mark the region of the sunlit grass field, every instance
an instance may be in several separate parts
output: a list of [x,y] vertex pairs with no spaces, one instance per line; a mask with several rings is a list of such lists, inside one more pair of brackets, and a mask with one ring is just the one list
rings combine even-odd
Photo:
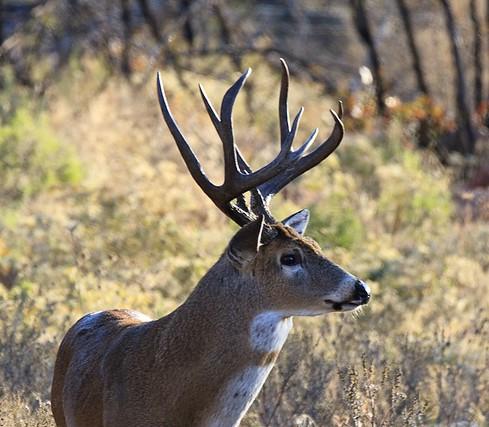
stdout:
[[[154,79],[131,84],[116,78],[107,78],[97,64],[87,62],[83,68],[73,67],[39,102],[13,85],[1,94],[0,166],[0,426],[54,426],[49,407],[50,383],[57,345],[70,325],[85,312],[113,308],[131,308],[155,317],[164,315],[180,304],[207,269],[217,260],[236,228],[208,201],[191,179],[159,114]],[[308,234],[316,239],[329,257],[369,283],[373,301],[361,312],[295,320],[294,329],[267,383],[244,421],[244,426],[345,426],[434,425],[483,426],[489,424],[489,224],[462,216],[454,203],[451,171],[440,166],[433,155],[415,150],[405,124],[394,118],[384,127],[374,122],[367,133],[349,132],[335,154],[277,196],[271,208],[278,219],[307,206],[313,214]],[[253,90],[243,94],[237,104],[234,121],[237,143],[255,168],[279,152],[277,107],[279,78],[266,65],[250,62],[255,69],[251,78]],[[184,75],[188,88],[169,70],[162,70],[172,109],[209,175],[218,183],[222,174],[222,149],[198,96],[197,81],[201,81],[216,105],[231,81],[222,76]],[[321,138],[326,138],[333,124],[328,112],[337,101],[324,96],[316,85],[294,78],[290,95],[291,112],[306,106],[298,142],[319,125]]]

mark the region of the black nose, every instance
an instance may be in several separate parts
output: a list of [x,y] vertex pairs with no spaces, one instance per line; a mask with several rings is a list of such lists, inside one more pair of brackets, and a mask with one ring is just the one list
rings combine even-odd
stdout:
[[367,304],[370,299],[371,292],[367,284],[362,281],[358,279],[357,279],[355,283],[354,297],[355,301],[357,299],[361,301],[361,304]]

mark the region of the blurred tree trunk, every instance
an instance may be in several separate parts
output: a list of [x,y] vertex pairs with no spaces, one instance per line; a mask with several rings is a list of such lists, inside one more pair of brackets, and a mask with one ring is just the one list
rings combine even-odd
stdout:
[[[485,16],[486,30],[486,47],[488,54],[489,52],[489,0],[487,0],[486,3],[486,12]],[[489,128],[489,83],[488,81],[486,87],[488,88],[488,92],[486,93],[485,100],[485,115],[484,122],[485,126]],[[487,54],[486,57],[489,57]]]
[[379,56],[375,46],[367,14],[364,0],[350,0],[350,5],[352,10],[353,22],[354,26],[360,37],[360,38],[367,48],[371,63],[373,76],[375,83],[376,101],[378,110],[381,115],[385,115],[386,111],[385,104],[385,87],[384,85],[382,69]]
[[0,47],[3,43],[4,39],[4,1],[2,0],[0,0]]
[[[412,64],[416,79],[418,90],[421,93],[429,100],[431,100],[431,96],[425,77],[422,66],[420,53],[416,41],[411,18],[411,14],[406,4],[406,0],[396,0],[399,11],[408,42],[408,46],[412,59]],[[419,120],[416,139],[419,147],[426,148],[434,145],[435,150],[440,153],[438,141],[433,141],[430,122],[430,117],[426,117]],[[431,114],[429,110],[427,114]]]
[[483,67],[481,54],[482,46],[482,35],[476,0],[470,0],[470,15],[472,23],[473,33],[473,45],[474,67],[474,107],[476,112],[481,113],[481,109],[483,100],[483,84],[482,80],[483,72]]
[[[4,28],[3,30],[4,22],[4,7],[3,0],[0,0],[0,47],[2,46],[4,39]],[[2,74],[0,74],[0,90],[4,88],[4,83]],[[5,55],[0,53],[0,64],[4,63],[5,61]]]
[[[238,49],[230,49],[234,44],[236,46],[235,39],[241,39],[241,43],[245,40],[243,35],[239,30],[239,26],[235,24],[236,18],[232,15],[232,11],[226,8],[226,1],[218,1],[212,6],[219,24],[221,45],[230,59],[236,70],[242,72],[243,65],[242,62],[242,51]],[[244,88],[246,107],[253,114],[255,110],[252,100],[253,100],[254,85],[253,81],[248,81]]]
[[161,32],[157,20],[151,10],[148,4],[147,0],[138,0],[139,5],[142,14],[156,42],[161,43],[162,39]]
[[446,147],[449,149],[453,149],[466,155],[475,153],[476,134],[471,121],[471,110],[467,99],[466,80],[459,48],[457,31],[451,7],[449,0],[440,0],[445,16],[445,22],[451,48],[455,71],[456,101],[456,110],[458,114],[459,130],[459,142],[453,147]]
[[412,58],[412,63],[416,77],[418,89],[424,96],[430,97],[428,86],[426,82],[422,68],[421,60],[418,48],[416,44],[410,12],[406,4],[405,0],[396,0],[406,34],[409,48]]
[[[221,44],[226,50],[233,45],[233,36],[232,23],[228,15],[228,12],[225,8],[225,2],[216,2],[213,6],[219,26],[220,30],[220,38]],[[230,58],[237,70],[241,70],[242,66],[242,61],[241,52],[238,50],[234,50],[229,53]],[[248,85],[244,87],[248,87]]]
[[184,88],[187,85],[181,77],[182,69],[176,57],[170,48],[169,43],[165,41],[158,19],[150,7],[147,0],[138,0],[138,4],[145,22],[149,28],[150,32],[167,63],[171,63],[177,72],[177,77]]
[[183,35],[190,47],[194,47],[195,36],[192,24],[191,17],[191,13],[190,9],[194,0],[180,0],[180,12],[182,16],[187,16],[183,25]]
[[130,55],[130,48],[132,36],[131,17],[131,13],[129,4],[129,0],[121,0],[121,18],[123,26],[123,38],[124,42],[123,46],[121,64],[121,69],[123,73],[126,77],[130,76],[131,72]]

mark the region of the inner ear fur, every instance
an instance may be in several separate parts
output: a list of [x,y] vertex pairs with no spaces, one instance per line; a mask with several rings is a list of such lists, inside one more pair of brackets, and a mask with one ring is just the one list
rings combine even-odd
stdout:
[[260,215],[260,217],[244,226],[234,235],[229,244],[227,250],[227,255],[233,264],[238,267],[242,267],[254,259],[259,250],[264,224],[264,217]]
[[293,228],[296,232],[302,236],[304,235],[306,229],[309,222],[310,217],[310,213],[308,209],[303,209],[286,218],[281,222],[286,226]]

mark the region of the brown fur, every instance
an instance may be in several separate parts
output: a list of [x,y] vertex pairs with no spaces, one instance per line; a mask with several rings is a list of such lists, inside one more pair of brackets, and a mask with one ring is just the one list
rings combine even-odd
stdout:
[[[232,262],[226,252],[201,280],[187,300],[171,314],[155,321],[143,322],[128,310],[113,310],[82,318],[69,330],[61,344],[56,361],[52,389],[52,407],[57,425],[65,427],[120,427],[203,426],[213,416],[222,388],[248,366],[264,366],[275,363],[279,351],[259,352],[254,349],[249,336],[251,323],[257,314],[272,310],[285,313],[306,310],[324,310],[324,296],[338,289],[346,273],[322,256],[316,243],[302,237],[289,228],[278,225],[276,237],[267,244],[262,246],[252,260],[239,266]],[[285,275],[279,262],[280,254],[292,250],[300,250],[304,258],[304,274],[299,277]],[[351,297],[354,289],[350,286],[345,292],[345,298]]]
[[293,229],[293,228],[285,226],[281,223],[277,223],[272,226],[278,233],[287,239],[289,239],[294,242],[301,246],[310,250],[316,254],[322,256],[322,252],[321,248],[317,242],[313,239],[306,236],[302,236]]

